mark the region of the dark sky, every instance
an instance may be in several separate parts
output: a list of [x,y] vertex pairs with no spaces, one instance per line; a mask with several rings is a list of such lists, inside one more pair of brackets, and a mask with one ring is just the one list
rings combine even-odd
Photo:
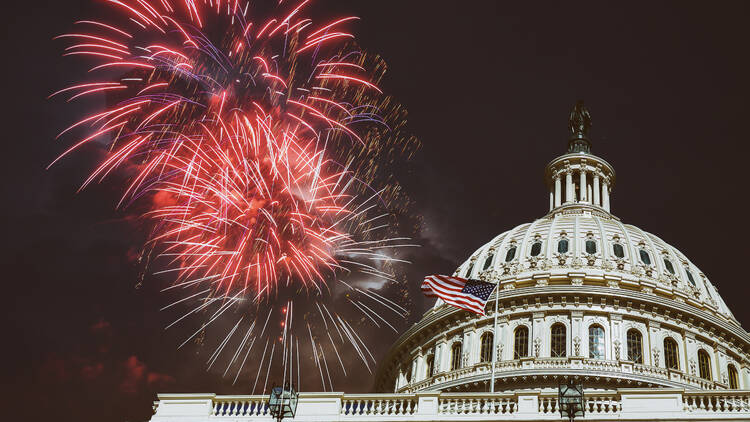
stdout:
[[[746,281],[737,270],[747,257],[750,229],[744,220],[748,204],[748,121],[750,85],[748,53],[750,5],[747,1],[699,2],[504,2],[364,1],[336,2],[319,0],[316,7],[324,15],[358,14],[363,19],[354,30],[365,49],[381,53],[390,66],[382,87],[409,108],[409,130],[424,142],[410,170],[414,175],[403,181],[424,221],[408,272],[415,287],[424,273],[449,273],[476,248],[499,233],[544,215],[549,201],[541,178],[545,164],[565,150],[567,115],[574,101],[582,97],[591,110],[593,151],[608,160],[617,170],[612,209],[622,220],[656,234],[678,248],[707,274],[744,327],[750,326]],[[53,136],[73,120],[73,110],[45,97],[74,80],[78,70],[72,62],[59,57],[62,45],[50,39],[68,30],[73,19],[87,17],[91,0],[13,2],[6,6],[4,31],[3,200],[2,280],[5,294],[2,393],[12,411],[25,420],[112,421],[147,420],[155,391],[188,391],[243,392],[218,376],[204,371],[193,355],[176,350],[177,339],[162,332],[164,321],[157,311],[163,303],[153,286],[134,288],[139,272],[131,258],[143,236],[132,230],[127,214],[113,210],[119,190],[106,184],[75,194],[94,157],[81,154],[46,172],[43,168],[61,151]],[[420,298],[414,297],[414,307],[424,306]]]

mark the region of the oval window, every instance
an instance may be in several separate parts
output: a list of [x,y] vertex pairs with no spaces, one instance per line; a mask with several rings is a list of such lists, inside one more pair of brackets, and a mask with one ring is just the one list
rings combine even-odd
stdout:
[[648,253],[648,252],[643,249],[640,249],[639,252],[640,258],[642,262],[646,265],[650,265],[651,264],[650,257]]
[[486,259],[483,266],[483,270],[487,270],[491,265],[494,258],[494,254],[490,254]]
[[693,286],[697,286],[696,285],[695,281],[691,272],[687,268],[685,270],[689,281]]
[[557,249],[559,254],[563,254],[568,252],[569,248],[569,243],[568,239],[564,238],[563,238],[559,240]]
[[510,262],[515,257],[516,247],[514,246],[507,250],[505,260],[506,262]]
[[541,252],[542,243],[538,241],[532,245],[530,254],[532,255],[530,256],[538,256]]
[[674,268],[672,264],[669,260],[665,258],[664,261],[665,266],[668,271],[672,274],[675,274],[675,272]]
[[597,250],[596,242],[593,240],[587,240],[585,243],[586,252],[589,254],[595,254]]
[[619,258],[623,258],[624,256],[624,250],[621,244],[617,243],[616,242],[613,246],[613,251],[615,256]]

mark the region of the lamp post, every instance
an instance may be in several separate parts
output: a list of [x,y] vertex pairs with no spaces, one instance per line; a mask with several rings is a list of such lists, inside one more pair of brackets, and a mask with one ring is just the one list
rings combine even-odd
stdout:
[[270,394],[268,405],[271,416],[280,422],[286,417],[294,418],[295,416],[299,394],[295,389],[293,385],[286,384],[282,387],[273,387]]
[[572,380],[567,384],[559,384],[559,407],[560,413],[563,418],[567,417],[572,422],[575,417],[584,417],[585,412],[584,401],[583,388],[582,384],[574,384]]

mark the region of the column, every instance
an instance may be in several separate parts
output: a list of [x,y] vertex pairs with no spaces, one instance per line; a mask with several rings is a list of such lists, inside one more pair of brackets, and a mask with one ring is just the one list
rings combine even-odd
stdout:
[[421,346],[418,350],[418,354],[416,359],[415,368],[415,373],[412,377],[413,382],[421,381],[426,378],[426,372],[424,354]]
[[583,317],[583,312],[579,311],[571,311],[571,338],[572,344],[571,356],[583,356],[583,347],[582,343],[585,341],[588,341],[588,336],[582,333]]
[[594,173],[593,178],[593,201],[594,205],[599,206],[601,206],[600,195],[599,175],[598,171]]
[[[647,324],[649,348],[648,351],[648,356],[644,356],[644,364],[653,366],[664,367],[661,363],[663,360],[663,345],[657,340],[660,329],[660,323],[652,320],[648,320]],[[659,351],[659,357],[656,361],[654,353],[655,349]]]
[[566,193],[565,202],[568,203],[574,202],[574,187],[572,175],[572,171],[569,169],[567,170],[566,171]]
[[549,210],[551,211],[554,207],[554,193],[551,189],[549,195]]
[[602,183],[602,206],[608,213],[610,210],[609,189],[608,182],[605,178]]
[[497,361],[512,359],[512,352],[513,343],[511,338],[512,336],[509,332],[508,327],[509,321],[507,317],[498,317],[497,340],[496,345],[501,350],[498,350]]
[[579,191],[580,191],[579,198],[579,202],[585,202],[587,199],[586,173],[585,165],[581,164],[580,172]]
[[557,207],[561,206],[562,202],[562,195],[561,182],[559,173],[556,173],[554,177],[554,185],[555,207]]
[[532,329],[530,341],[531,343],[531,350],[529,356],[537,357],[548,356],[550,354],[546,351],[544,346],[548,343],[548,334],[544,322],[545,312],[534,312],[532,315]]

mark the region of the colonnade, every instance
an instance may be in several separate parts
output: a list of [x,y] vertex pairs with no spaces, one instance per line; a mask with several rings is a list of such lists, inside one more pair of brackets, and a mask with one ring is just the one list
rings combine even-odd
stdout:
[[[565,169],[555,172],[552,177],[553,181],[549,196],[550,205],[550,210],[565,204],[576,203],[586,203],[601,207],[606,211],[610,213],[610,179],[602,174],[599,169],[590,169],[583,165],[578,168],[565,167]],[[574,177],[578,178],[578,186],[574,182]],[[563,182],[564,184],[564,195],[563,192]]]

